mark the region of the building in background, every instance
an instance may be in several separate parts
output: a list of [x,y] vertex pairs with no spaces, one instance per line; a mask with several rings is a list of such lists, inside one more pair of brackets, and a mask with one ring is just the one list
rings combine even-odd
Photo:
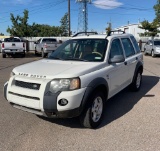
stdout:
[[134,35],[134,37],[138,40],[142,38],[138,35],[141,33],[144,33],[146,31],[143,29],[139,28],[139,24],[140,26],[139,22],[138,24],[130,24],[123,26],[120,27],[115,29],[116,30],[121,30],[126,32],[124,33],[129,33],[133,35]]

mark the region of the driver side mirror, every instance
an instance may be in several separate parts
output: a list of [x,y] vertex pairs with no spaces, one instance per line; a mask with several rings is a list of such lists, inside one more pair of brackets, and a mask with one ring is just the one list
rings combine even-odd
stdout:
[[34,42],[34,44],[38,44],[38,42]]
[[116,55],[112,58],[110,58],[108,62],[111,64],[114,63],[120,63],[125,61],[125,59],[123,55]]

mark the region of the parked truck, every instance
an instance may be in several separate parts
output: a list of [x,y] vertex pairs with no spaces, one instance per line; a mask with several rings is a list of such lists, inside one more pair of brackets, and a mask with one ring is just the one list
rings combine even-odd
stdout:
[[58,42],[56,38],[41,38],[36,42],[35,43],[35,55],[39,54],[40,53],[41,54],[44,59],[48,54],[49,53],[57,49],[57,47],[61,45],[61,42]]
[[25,43],[18,37],[8,37],[10,38],[6,38],[2,39],[1,47],[2,57],[2,58],[6,58],[7,54],[9,56],[12,56],[18,54],[22,54],[22,57],[25,57]]

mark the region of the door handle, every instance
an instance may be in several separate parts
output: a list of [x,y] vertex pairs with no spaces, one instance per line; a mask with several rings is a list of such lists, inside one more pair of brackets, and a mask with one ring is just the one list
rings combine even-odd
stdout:
[[127,65],[127,62],[124,62],[124,65]]

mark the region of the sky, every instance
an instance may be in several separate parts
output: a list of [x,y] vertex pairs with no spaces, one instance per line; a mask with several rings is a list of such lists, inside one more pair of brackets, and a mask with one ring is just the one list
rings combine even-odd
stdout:
[[[111,22],[113,29],[129,24],[133,24],[147,20],[151,23],[155,17],[155,12],[153,8],[157,1],[158,0],[92,0],[91,3],[88,3],[88,31],[94,30],[100,33],[105,31],[105,28],[108,27],[108,23]],[[64,14],[68,12],[68,0],[0,0],[0,32],[6,35],[10,34],[6,32],[7,26],[11,27],[12,23],[10,20],[10,13],[13,13],[15,17],[18,15],[23,16],[24,9],[27,9],[29,12],[29,17],[28,22],[31,26],[33,22],[40,24],[47,24],[53,26],[60,26],[60,21]],[[80,3],[76,2],[76,0],[71,0],[71,32],[76,33],[78,29],[78,18],[80,10]]]

